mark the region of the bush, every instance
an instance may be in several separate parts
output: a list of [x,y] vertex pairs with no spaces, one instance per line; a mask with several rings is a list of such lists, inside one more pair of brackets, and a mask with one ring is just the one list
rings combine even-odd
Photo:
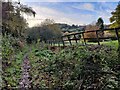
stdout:
[[21,74],[21,66],[23,55],[22,51],[21,53],[20,50],[12,46],[16,43],[16,41],[13,37],[9,36],[6,36],[2,38],[2,88],[3,90],[5,89],[9,89],[15,87],[13,88],[18,87],[19,83],[19,81]]
[[41,25],[42,26],[39,25],[29,29],[28,31],[27,29],[26,35],[27,39],[26,39],[28,43],[36,42],[39,38],[41,40],[39,41],[44,41],[46,44],[47,40],[52,40],[54,38],[60,38],[62,34],[62,33],[59,26],[52,21],[48,19],[44,21]]
[[93,45],[85,47],[86,46],[79,46],[67,47],[63,49],[60,49],[60,51],[54,52],[50,50],[48,50],[46,46],[43,47],[38,44],[40,43],[29,45],[31,46],[25,46],[23,49],[16,51],[16,49],[12,47],[12,44],[14,39],[4,37],[2,43],[3,61],[3,70],[2,75],[3,83],[2,85],[3,89],[9,89],[14,87],[18,88],[21,77],[21,71],[22,73],[21,67],[23,60],[23,56],[27,53],[30,63],[30,72],[29,70],[30,75],[29,80],[30,78],[31,85],[31,89],[44,89],[49,88],[53,90],[59,89],[70,90],[79,90],[77,89],[86,90],[90,90],[88,89],[97,90],[101,90],[99,89],[106,90],[119,90],[119,76],[120,70],[119,72],[120,65],[119,67],[120,64],[117,51],[116,52],[116,48],[108,46],[102,45]]
[[55,55],[52,51],[46,50],[35,50],[31,52],[30,58],[32,67],[31,71],[32,81],[32,86],[35,86],[32,88],[37,88],[35,87],[42,88],[49,88],[53,89],[58,88],[62,88],[66,90],[74,90],[79,88],[87,90],[90,89],[95,89],[97,90],[102,88],[104,90],[108,89],[110,90],[114,89],[118,90],[118,80],[117,82],[115,78],[119,78],[117,77],[118,73],[118,69],[116,72],[115,69],[117,65],[118,67],[119,63],[117,56],[117,53],[114,48],[113,48],[106,46],[93,46],[96,48],[92,48],[92,46],[88,47],[89,48],[81,47],[67,48],[63,50],[62,50],[56,54]]

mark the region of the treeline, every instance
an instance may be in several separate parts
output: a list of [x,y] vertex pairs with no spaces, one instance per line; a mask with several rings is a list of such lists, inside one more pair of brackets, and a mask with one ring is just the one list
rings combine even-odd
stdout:
[[54,38],[59,38],[57,39],[61,38],[62,34],[62,30],[60,28],[57,24],[55,24],[54,20],[46,19],[46,20],[41,23],[41,24],[34,27],[30,28],[26,31],[26,36],[27,38],[26,39],[28,43],[37,42],[37,40],[40,40],[42,42],[43,40],[46,44],[47,40],[52,40]]

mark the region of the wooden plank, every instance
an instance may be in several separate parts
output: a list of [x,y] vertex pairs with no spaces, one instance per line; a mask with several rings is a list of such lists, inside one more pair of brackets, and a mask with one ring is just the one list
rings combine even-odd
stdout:
[[63,41],[67,41],[72,40],[70,41],[81,40],[79,39],[70,39],[68,40],[69,39]]
[[67,37],[68,36],[75,35],[79,34],[92,32],[101,31],[112,31],[116,29],[117,31],[118,29],[119,31],[120,27],[118,28],[112,28],[100,30],[98,30],[86,31],[77,33],[67,34],[69,35],[64,35],[61,37]]
[[[116,40],[118,39],[115,37],[102,37],[98,39],[115,39],[113,40],[117,39]],[[98,38],[85,38],[84,39],[88,40],[91,39],[89,40],[96,39]]]

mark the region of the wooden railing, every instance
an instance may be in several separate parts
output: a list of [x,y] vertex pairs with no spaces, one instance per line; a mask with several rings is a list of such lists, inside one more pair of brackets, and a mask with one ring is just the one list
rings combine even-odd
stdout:
[[[87,40],[92,40],[93,39],[97,41],[98,45],[100,45],[100,42],[103,40],[109,39],[114,40],[118,40],[118,43],[120,43],[120,38],[119,34],[120,28],[112,28],[108,29],[98,30],[86,31],[80,32],[68,34],[66,35],[64,35],[60,38],[54,38],[50,40],[47,41],[48,44],[53,45],[58,44],[59,47],[62,42],[63,46],[65,46],[65,43],[66,41],[70,43],[70,45],[72,45],[72,41],[76,41],[74,42],[78,43],[78,41],[83,40],[85,46],[87,44]],[[115,36],[113,37],[99,37],[98,33],[102,31],[102,32],[107,31],[111,31],[115,32]],[[95,32],[96,36],[96,37],[92,38],[88,37],[90,38],[86,38],[85,35],[87,33],[92,33],[90,32]],[[77,37],[77,35],[80,35],[80,37]],[[69,38],[72,37],[74,38]]]

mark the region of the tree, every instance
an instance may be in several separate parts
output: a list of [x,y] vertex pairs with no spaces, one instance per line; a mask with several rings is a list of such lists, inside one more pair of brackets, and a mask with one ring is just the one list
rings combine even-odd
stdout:
[[[119,2],[115,10],[116,11],[111,12],[112,16],[111,18],[110,16],[110,22],[112,23],[111,26],[113,28],[120,27],[120,0]],[[118,49],[118,60],[120,60],[120,42],[119,40]],[[119,78],[120,74],[120,73],[118,69],[118,74],[119,72],[118,77],[119,79],[120,77]],[[120,81],[118,85],[119,87],[120,85]],[[119,65],[118,66],[119,68]]]
[[55,23],[56,22],[52,19],[45,19],[42,23],[41,21],[41,26],[45,26],[50,25]]
[[47,40],[50,40],[54,38],[59,39],[61,37],[62,33],[62,31],[58,25],[59,24],[57,24],[53,21],[55,20],[48,19],[44,20],[42,23],[41,21],[41,25],[36,26],[30,29],[29,30],[27,33],[27,41],[31,43],[33,43],[30,41],[37,41],[37,39],[41,39],[39,40],[43,41],[47,42]]
[[[102,18],[100,18],[102,17],[98,18],[96,25],[96,27],[97,25],[99,29],[102,30],[104,29],[104,22]],[[104,35],[104,31],[99,31],[98,34],[99,37],[103,37]]]
[[3,26],[2,30],[2,34],[4,35],[7,34],[12,34],[12,36],[17,37],[22,36],[22,32],[24,31],[27,26],[27,23],[23,16],[21,16],[21,13],[25,13],[26,14],[35,16],[36,13],[35,12],[32,8],[25,5],[19,3],[7,2],[2,2],[2,28]]
[[102,17],[98,18],[96,25],[100,28],[98,29],[104,29],[104,22],[102,18],[100,18]]
[[[53,36],[50,37],[55,38],[53,37],[59,38],[61,35],[61,30],[59,26],[57,25],[53,19],[48,19],[44,20],[41,24],[41,27],[45,29],[43,30],[51,31],[49,32],[53,33]],[[49,34],[48,32],[48,34],[47,37]]]
[[111,18],[110,16],[110,22],[112,23],[110,27],[114,28],[119,27],[120,27],[120,2],[119,2],[115,10],[116,11],[111,12],[112,16]]
[[[120,0],[119,2],[115,10],[116,11],[111,12],[112,16],[111,18],[110,16],[110,22],[112,23],[111,26],[113,28],[120,27]],[[120,41],[119,44],[119,48],[118,46],[119,55],[119,59],[120,57]]]

